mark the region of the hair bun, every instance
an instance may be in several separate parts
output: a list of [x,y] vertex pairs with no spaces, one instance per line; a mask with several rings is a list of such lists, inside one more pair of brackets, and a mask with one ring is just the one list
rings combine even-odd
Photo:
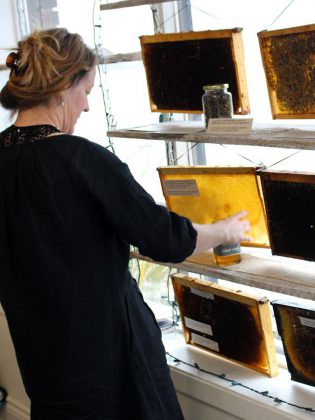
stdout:
[[6,66],[9,68],[14,69],[18,69],[20,63],[18,54],[14,52],[10,52],[12,53],[9,53],[6,59]]

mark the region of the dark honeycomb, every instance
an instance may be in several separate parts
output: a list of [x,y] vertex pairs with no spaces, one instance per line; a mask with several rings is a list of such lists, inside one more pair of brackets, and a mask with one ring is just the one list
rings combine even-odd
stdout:
[[235,66],[232,54],[232,43],[231,38],[222,38],[220,39],[201,39],[182,41],[160,42],[141,45],[147,74],[148,85],[152,103],[160,110],[176,111],[177,110],[202,112],[202,105],[201,98],[204,92],[203,85],[229,83],[229,90],[232,94],[234,110],[237,111],[241,107],[237,82]]
[[[218,343],[219,347],[219,353],[224,356],[233,360],[238,361],[263,371],[268,371],[268,361],[264,343],[259,314],[256,306],[251,306],[241,302],[215,295],[213,300],[198,295],[192,292],[191,288],[174,282],[174,290],[181,314],[192,319],[212,326],[212,336],[196,331],[195,333]],[[191,330],[188,327],[189,337],[189,342]]]
[[315,261],[315,214],[314,210],[315,206],[315,184],[300,182],[293,182],[281,180],[267,179],[261,173],[264,199],[265,203],[272,254],[303,259],[311,261]]
[[263,50],[264,64],[268,83],[271,90],[275,92],[277,104],[279,111],[278,116],[295,114],[299,115],[308,114],[315,114],[315,31],[304,32],[265,37],[261,38],[261,45]]
[[[309,309],[293,304],[278,303],[274,301],[273,305],[278,331],[282,339],[288,366],[292,380],[315,386],[315,309]],[[309,325],[302,325],[300,317],[307,318]]]

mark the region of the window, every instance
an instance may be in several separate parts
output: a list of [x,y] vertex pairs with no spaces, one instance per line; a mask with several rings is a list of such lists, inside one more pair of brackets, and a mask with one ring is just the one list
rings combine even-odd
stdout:
[[42,29],[46,29],[58,26],[59,22],[59,17],[57,9],[56,11],[57,5],[57,0],[28,0],[26,1],[28,12],[30,28],[31,30],[40,28]]
[[[157,15],[148,5],[99,12],[100,1],[92,0],[78,3],[74,0],[61,1],[27,0],[28,11],[33,20],[40,21],[43,28],[50,24],[58,24],[67,27],[70,31],[79,32],[90,46],[97,46],[102,53],[107,55],[136,52],[140,51],[139,35],[153,35],[155,23],[157,30],[178,31],[180,26],[179,15],[190,3],[180,1],[157,6],[165,13],[160,13],[158,22]],[[190,0],[192,25],[194,31],[240,27],[244,28],[243,33],[247,79],[252,115],[256,122],[272,122],[264,71],[262,65],[257,35],[258,31],[290,27],[314,23],[315,18],[313,0],[302,0],[295,2],[266,0],[262,4],[249,0],[208,2],[203,0]],[[110,143],[105,134],[109,124],[118,128],[138,126],[159,122],[159,114],[150,111],[144,68],[141,61],[127,61],[103,65],[100,69],[100,76],[90,97],[90,113],[83,115],[76,128],[76,133],[106,146]],[[286,149],[266,148],[250,146],[223,146],[206,144],[204,147],[207,165],[239,165],[258,164],[277,169],[304,170],[314,171],[314,151],[295,151]],[[120,158],[128,164],[135,177],[157,201],[164,201],[156,168],[167,164],[165,143],[161,141],[152,141],[115,139],[113,143],[115,151]],[[148,301],[152,301],[152,306],[158,308],[156,313],[158,317],[172,317],[174,313],[174,306],[168,304],[174,300],[169,275],[175,269],[132,260],[131,265],[135,277],[139,277],[140,285]],[[279,121],[278,123],[296,125],[315,122],[302,120]],[[186,146],[178,145],[184,157],[179,163],[185,164],[189,153]],[[176,119],[188,119],[188,115],[172,115]],[[264,291],[258,291],[268,295],[270,300],[274,300],[274,294]],[[101,82],[103,90],[99,88]]]

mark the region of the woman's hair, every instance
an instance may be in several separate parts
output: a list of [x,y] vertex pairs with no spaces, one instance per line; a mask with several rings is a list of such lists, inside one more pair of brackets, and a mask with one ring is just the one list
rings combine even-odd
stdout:
[[41,31],[34,31],[27,37],[18,43],[18,50],[13,65],[10,59],[12,69],[10,75],[9,80],[0,92],[0,102],[3,107],[15,113],[21,109],[28,109],[40,104],[47,103],[53,96],[77,83],[96,63],[96,56],[94,52],[84,44],[83,40],[79,34],[69,33],[67,29],[63,28],[58,28]]

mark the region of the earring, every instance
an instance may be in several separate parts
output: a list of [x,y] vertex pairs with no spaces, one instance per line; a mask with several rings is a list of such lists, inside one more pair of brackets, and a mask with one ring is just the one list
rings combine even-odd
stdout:
[[64,106],[64,100],[62,97],[60,104],[63,108]]

